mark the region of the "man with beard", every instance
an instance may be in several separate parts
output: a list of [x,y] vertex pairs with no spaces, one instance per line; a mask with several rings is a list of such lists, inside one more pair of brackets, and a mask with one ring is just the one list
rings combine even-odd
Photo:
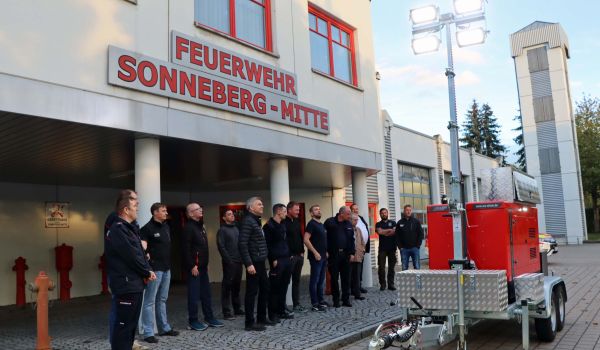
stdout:
[[309,210],[312,219],[308,223],[305,230],[304,243],[308,250],[308,257],[311,267],[309,285],[309,289],[313,311],[324,311],[328,305],[323,296],[323,283],[325,279],[328,253],[327,252],[327,233],[324,226],[320,221],[321,217],[321,210],[319,205],[312,205]]
[[386,275],[385,271],[386,259],[387,258],[388,269],[387,274],[387,288],[392,291],[396,289],[394,285],[394,269],[397,262],[396,254],[397,246],[397,240],[395,232],[396,223],[392,220],[388,220],[388,210],[383,207],[380,211],[381,222],[380,220],[376,225],[376,230],[379,236],[378,261],[378,272],[380,288],[381,292],[386,289]]

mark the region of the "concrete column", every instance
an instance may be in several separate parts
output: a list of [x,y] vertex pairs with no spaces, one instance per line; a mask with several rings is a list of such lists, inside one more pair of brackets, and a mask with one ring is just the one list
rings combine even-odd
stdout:
[[[290,201],[289,188],[289,183],[288,160],[283,158],[274,158],[269,160],[270,172],[270,182],[271,202],[271,206],[277,203],[281,203],[285,205]],[[271,208],[265,208],[265,216],[271,216]]]
[[[352,170],[352,179],[353,201],[355,203],[359,206],[359,214],[368,222],[369,218],[368,205],[367,182],[366,177],[366,171],[361,169]],[[363,272],[362,278],[363,280],[363,287],[373,287],[372,274],[372,266],[370,253],[364,255]]]
[[150,208],[153,203],[161,201],[160,161],[160,144],[158,138],[144,137],[135,140],[135,189],[138,194],[139,199],[138,216],[137,222],[142,226],[146,224],[151,218]]
[[[270,172],[271,207],[277,203],[281,203],[285,205],[290,201],[289,186],[289,177],[288,160],[284,158],[273,158],[269,160]],[[291,280],[286,295],[286,305],[292,305]],[[265,208],[264,214],[264,218],[272,216],[272,212],[271,208]]]

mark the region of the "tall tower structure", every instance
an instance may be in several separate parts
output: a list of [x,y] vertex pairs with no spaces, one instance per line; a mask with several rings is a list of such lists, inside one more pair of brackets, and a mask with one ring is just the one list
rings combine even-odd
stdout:
[[549,232],[561,241],[571,244],[579,244],[587,237],[578,147],[569,83],[567,61],[569,57],[569,44],[567,36],[560,24],[537,21],[510,35],[512,56],[514,60],[523,126],[525,153],[528,173],[534,176],[541,187],[542,204],[538,205],[540,232]]

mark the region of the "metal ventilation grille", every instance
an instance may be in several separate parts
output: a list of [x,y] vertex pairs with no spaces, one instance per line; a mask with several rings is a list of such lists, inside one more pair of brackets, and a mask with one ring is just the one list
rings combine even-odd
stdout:
[[535,247],[531,248],[530,249],[530,259],[536,259],[537,255],[538,255],[537,252],[537,248]]

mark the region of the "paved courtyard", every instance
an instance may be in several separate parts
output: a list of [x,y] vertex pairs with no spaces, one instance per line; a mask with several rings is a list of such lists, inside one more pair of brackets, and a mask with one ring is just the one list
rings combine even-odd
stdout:
[[[338,348],[342,345],[358,340],[370,333],[380,322],[400,317],[400,309],[388,306],[395,298],[395,294],[390,291],[380,292],[377,287],[370,289],[364,301],[352,301],[354,307],[330,308],[325,312],[316,312],[296,313],[294,320],[283,320],[281,324],[269,328],[264,332],[244,332],[244,319],[240,317],[233,321],[224,321],[225,328],[211,328],[200,332],[185,330],[187,323],[186,291],[183,286],[173,286],[168,304],[169,319],[173,327],[183,333],[177,337],[159,337],[159,344],[140,343],[152,349],[276,349]],[[108,338],[108,326],[109,296],[95,296],[75,299],[66,303],[54,302],[50,310],[50,332],[53,348],[62,350],[109,349]],[[35,349],[35,312],[29,304],[24,310],[13,307],[0,307],[0,350]],[[307,292],[301,299],[303,306],[309,306],[308,285],[305,279],[300,287]],[[220,317],[220,303],[214,299],[213,311]],[[215,284],[212,292],[213,298],[219,295],[218,290],[219,286]],[[342,339],[352,335],[353,339]]]
[[[552,343],[541,343],[537,341],[534,328],[532,323],[530,329],[530,349],[547,350],[553,349],[560,350],[575,349],[579,350],[600,349],[600,244],[586,244],[581,246],[561,246],[559,254],[549,257],[549,269],[564,278],[567,287],[568,301],[566,305],[567,312],[565,326]],[[495,349],[512,350],[521,349],[521,326],[514,321],[485,321],[471,328],[467,338],[467,345],[470,350],[481,349]],[[364,339],[343,348],[347,350],[362,350],[367,349],[369,339]],[[443,346],[443,350],[456,349],[456,342]]]

